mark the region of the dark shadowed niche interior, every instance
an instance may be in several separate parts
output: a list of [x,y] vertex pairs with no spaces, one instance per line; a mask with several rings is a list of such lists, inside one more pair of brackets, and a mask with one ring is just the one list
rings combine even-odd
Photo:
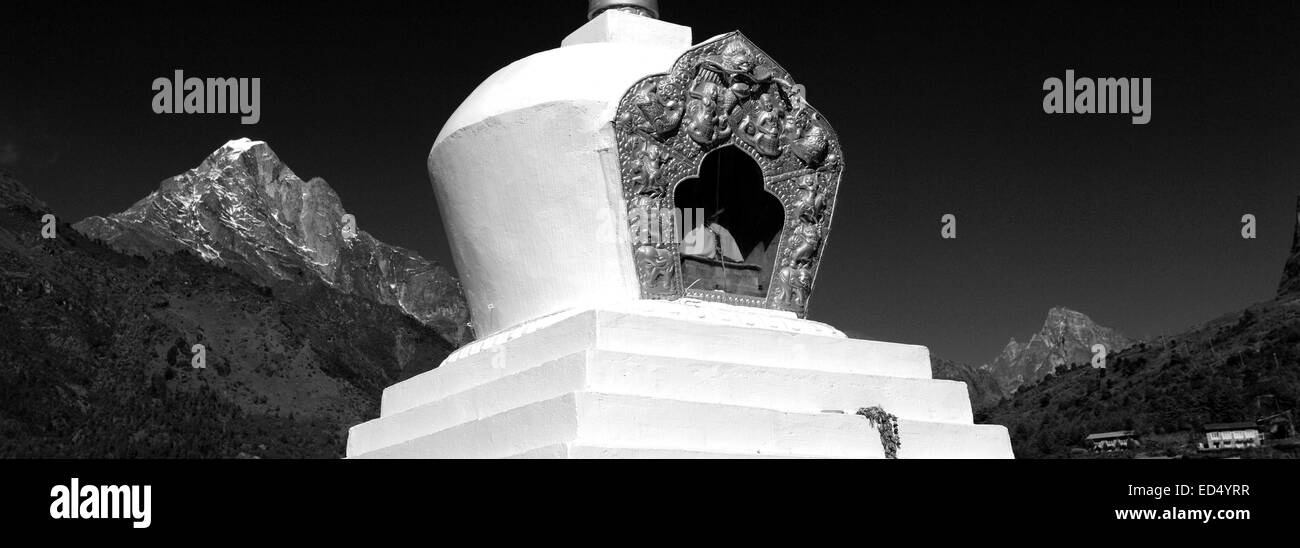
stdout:
[[703,160],[698,177],[683,180],[675,189],[675,204],[682,214],[681,253],[683,284],[687,291],[723,291],[730,294],[766,298],[775,258],[776,242],[784,223],[784,209],[778,199],[766,190],[760,166],[745,152],[733,146],[726,146],[709,153]]

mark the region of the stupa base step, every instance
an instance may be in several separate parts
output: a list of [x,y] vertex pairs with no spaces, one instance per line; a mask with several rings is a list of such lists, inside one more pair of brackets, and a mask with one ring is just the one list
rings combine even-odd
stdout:
[[[353,455],[362,458],[478,458],[533,457],[581,458],[594,457],[683,457],[700,456],[854,458],[885,458],[877,426],[864,418],[850,413],[797,413],[758,408],[579,391],[439,431],[424,434],[397,444]],[[1011,456],[1005,428],[998,426],[925,422],[900,419],[900,458],[995,458]]]
[[[899,417],[900,458],[1011,458],[1009,439],[1004,427],[974,425],[964,384],[929,378],[928,352],[924,347],[854,340],[812,322],[798,320],[762,327],[734,319],[723,321],[706,305],[675,318],[638,310],[588,310],[523,326],[453,355],[441,367],[386,389],[381,417],[353,428],[348,441],[350,458],[885,458],[878,427],[854,411],[876,405]],[[652,333],[667,344],[649,344],[637,333]]]

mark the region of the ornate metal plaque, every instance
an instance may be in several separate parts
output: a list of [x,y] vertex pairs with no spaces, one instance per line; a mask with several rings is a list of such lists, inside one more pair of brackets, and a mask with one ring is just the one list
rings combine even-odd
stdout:
[[[844,164],[840,145],[832,128],[806,100],[806,92],[789,74],[743,35],[736,31],[690,49],[677,60],[669,72],[644,78],[630,88],[619,103],[614,124],[617,139],[624,198],[627,205],[633,257],[643,298],[672,300],[688,297],[790,311],[804,317],[827,240],[838,187]],[[697,176],[706,154],[724,146],[736,146],[755,160],[762,170],[764,189],[779,200],[785,212],[765,298],[683,288],[677,209],[674,199],[677,184]]]

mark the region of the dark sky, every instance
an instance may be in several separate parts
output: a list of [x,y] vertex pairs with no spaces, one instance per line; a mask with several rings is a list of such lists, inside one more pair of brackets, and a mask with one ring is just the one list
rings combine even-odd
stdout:
[[[1024,341],[1054,304],[1072,307],[1133,337],[1175,331],[1272,296],[1289,247],[1300,180],[1300,12],[1293,2],[1251,12],[1233,3],[1192,4],[1176,9],[1090,2],[978,7],[917,1],[904,7],[854,1],[734,2],[662,0],[665,20],[694,27],[696,40],[740,29],[807,86],[810,102],[826,115],[841,137],[848,167],[810,316],[861,337],[929,345],[939,355],[978,364],[991,359],[1012,335]],[[365,230],[450,265],[448,248],[424,167],[428,150],[447,117],[481,80],[513,60],[553,47],[586,19],[582,0],[517,2],[369,2],[338,8],[327,2],[97,4],[82,6],[11,5],[0,44],[0,163],[68,219],[120,211],[232,138],[264,139],[300,176],[326,178]],[[255,126],[241,126],[237,116],[159,115],[151,112],[151,81],[178,68],[196,77],[262,77],[262,120]],[[1091,77],[1152,77],[1152,121],[1143,127],[1120,115],[1048,115],[1042,112],[1043,80],[1070,70]],[[939,219],[947,212],[958,216],[958,240],[941,240]],[[1247,212],[1259,217],[1259,239],[1240,238],[1240,217]]]

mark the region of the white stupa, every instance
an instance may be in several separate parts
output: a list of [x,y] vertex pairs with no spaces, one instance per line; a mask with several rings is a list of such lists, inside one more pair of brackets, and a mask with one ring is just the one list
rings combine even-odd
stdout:
[[[560,47],[511,63],[481,84],[449,119],[433,145],[427,164],[479,339],[449,356],[438,368],[385,389],[380,417],[351,429],[347,452],[350,458],[663,457],[1009,458],[1012,454],[1005,427],[975,424],[964,383],[932,379],[928,349],[918,346],[851,339],[829,325],[804,319],[829,232],[845,156],[829,123],[805,101],[805,89],[739,32],[692,44],[691,29],[657,20],[657,2],[593,0],[590,21],[564,39]],[[699,226],[724,227],[726,253],[683,253],[683,236]]]

